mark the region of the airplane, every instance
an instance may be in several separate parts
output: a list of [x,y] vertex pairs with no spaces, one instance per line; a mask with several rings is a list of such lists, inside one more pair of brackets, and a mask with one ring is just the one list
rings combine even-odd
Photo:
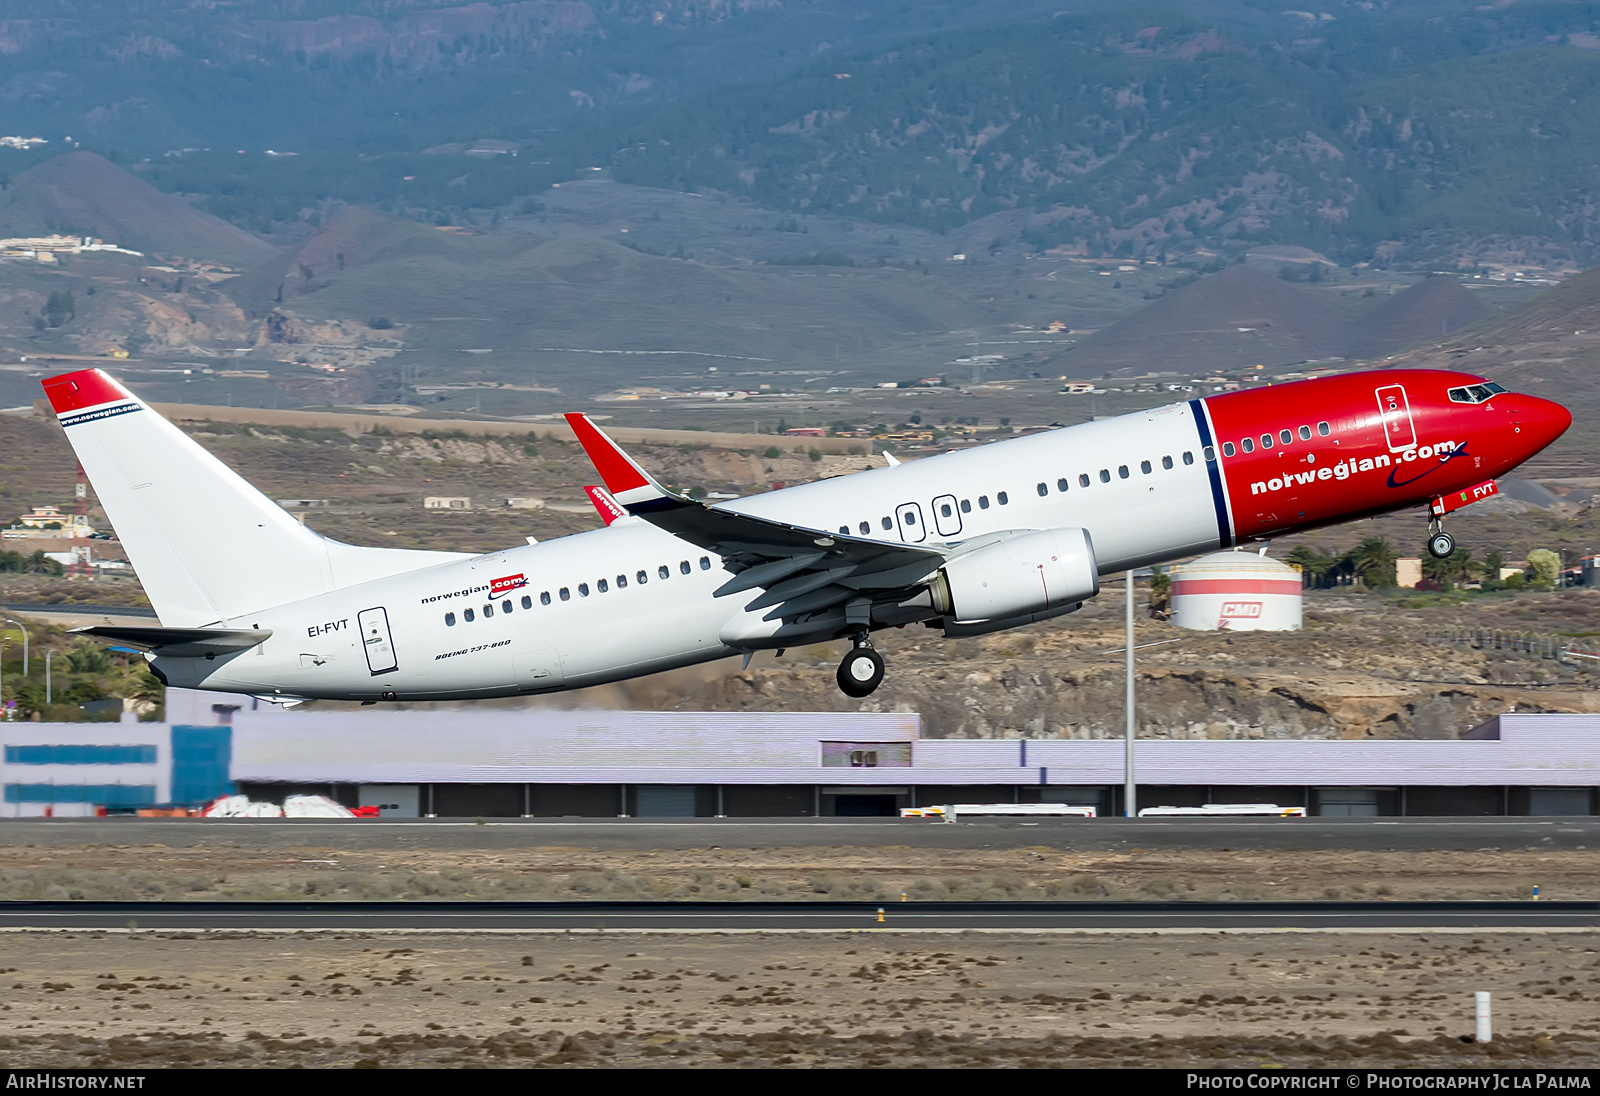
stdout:
[[1494,480],[1550,445],[1572,424],[1567,408],[1458,371],[1400,370],[1352,373],[1218,394],[944,454],[711,505],[669,491],[582,414],[566,418],[606,486],[589,492],[608,522],[594,531],[477,554],[351,546],[307,528],[99,369],[45,378],[43,388],[157,612],[161,626],[95,626],[80,631],[143,651],[153,674],[168,685],[250,695],[275,702],[461,700],[576,689],[727,657],[847,638],[836,681],[849,697],[869,696],[886,673],[873,631],[920,623],[950,637],[975,636],[1062,617],[1099,593],[1100,576],[1390,511],[1422,507],[1428,520],[1428,551],[1441,559],[1455,549],[1445,515],[1496,492]]

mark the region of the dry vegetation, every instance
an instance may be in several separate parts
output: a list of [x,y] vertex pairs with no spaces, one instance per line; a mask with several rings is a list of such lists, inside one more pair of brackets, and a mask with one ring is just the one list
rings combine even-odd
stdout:
[[[1600,965],[1592,933],[1354,934],[897,934],[892,929],[820,934],[565,933],[561,934],[259,933],[23,933],[4,940],[7,990],[0,1060],[9,1068],[212,1066],[792,1066],[1158,1066],[1593,1067],[1600,1064]],[[1474,990],[1495,993],[1496,1039],[1484,1046],[1469,1041]]]
[[357,840],[341,847],[251,847],[234,829],[201,822],[177,822],[171,845],[0,846],[0,900],[572,900],[867,901],[1008,899],[1206,901],[1315,900],[1501,900],[1530,898],[1536,885],[1545,900],[1600,900],[1600,880],[1593,871],[1593,854],[1580,849],[1492,850],[1280,850],[1248,848],[1246,833],[1235,850],[1141,848],[1086,851],[1038,847],[950,851],[889,844],[881,846],[615,850],[538,845],[514,849],[372,848]]

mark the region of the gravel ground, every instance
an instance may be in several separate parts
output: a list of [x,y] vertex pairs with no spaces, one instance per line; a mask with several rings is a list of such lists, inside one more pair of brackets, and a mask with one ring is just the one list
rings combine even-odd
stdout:
[[[0,1066],[624,1066],[628,1065],[849,1066],[1600,1066],[1600,936],[1593,932],[1351,933],[819,933],[191,934],[130,931],[115,933],[16,932],[2,937]],[[1462,1040],[1472,1029],[1473,991],[1494,992],[1496,1039],[1485,1046]]]

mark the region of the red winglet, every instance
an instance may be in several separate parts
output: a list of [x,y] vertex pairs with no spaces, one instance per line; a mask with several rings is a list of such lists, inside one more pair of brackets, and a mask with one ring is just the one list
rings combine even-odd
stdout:
[[614,495],[639,488],[651,486],[649,477],[582,413],[567,413],[564,417],[602,478],[607,489]]
[[595,486],[585,486],[584,490],[599,515],[607,526],[619,519],[628,515],[611,495],[603,489]]
[[124,399],[132,399],[131,394],[109,375],[98,369],[89,369],[46,378],[41,382],[53,409],[60,415]]

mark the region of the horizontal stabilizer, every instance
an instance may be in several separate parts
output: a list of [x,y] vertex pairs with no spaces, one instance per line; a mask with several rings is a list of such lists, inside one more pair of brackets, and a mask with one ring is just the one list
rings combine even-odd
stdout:
[[74,628],[73,633],[113,640],[166,657],[211,657],[236,653],[253,648],[271,637],[272,629],[213,629],[147,626],[108,626]]

